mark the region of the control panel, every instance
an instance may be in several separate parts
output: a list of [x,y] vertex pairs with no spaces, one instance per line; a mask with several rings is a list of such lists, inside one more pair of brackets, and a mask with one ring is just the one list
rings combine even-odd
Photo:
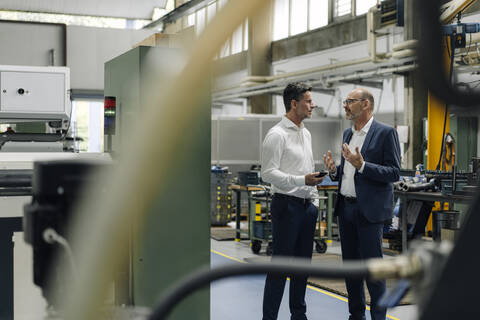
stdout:
[[68,121],[71,111],[69,69],[65,67],[36,67],[14,66],[0,66],[0,122],[13,121],[37,120],[54,121]]

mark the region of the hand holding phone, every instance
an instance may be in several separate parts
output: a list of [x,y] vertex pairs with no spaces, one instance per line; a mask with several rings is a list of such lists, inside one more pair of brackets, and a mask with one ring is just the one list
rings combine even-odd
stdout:
[[329,175],[329,172],[324,170],[325,171],[320,171],[318,175],[314,176],[317,178],[320,178],[326,176],[328,173]]
[[305,175],[305,184],[310,186],[314,186],[322,182],[325,175],[328,174],[328,171],[319,171],[321,172],[316,172],[310,173]]

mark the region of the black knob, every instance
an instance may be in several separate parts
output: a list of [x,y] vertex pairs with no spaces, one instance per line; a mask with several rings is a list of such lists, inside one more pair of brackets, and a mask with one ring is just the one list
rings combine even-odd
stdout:
[[17,90],[18,94],[23,95],[25,92],[26,91],[22,88],[20,88]]

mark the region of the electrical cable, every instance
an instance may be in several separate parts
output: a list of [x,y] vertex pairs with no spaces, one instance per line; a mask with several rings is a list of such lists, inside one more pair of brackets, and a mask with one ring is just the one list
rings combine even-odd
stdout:
[[62,135],[57,141],[61,141],[65,139],[67,135],[70,128],[72,115],[73,109],[73,102],[74,101],[70,100],[70,104],[71,106],[70,111],[70,115],[68,123],[68,125],[65,131]]
[[[452,134],[448,132],[445,136],[445,141],[444,156],[443,154],[444,160],[444,167],[446,167],[446,165],[453,166],[455,163],[455,140]],[[446,151],[449,150],[449,152]]]
[[341,265],[321,266],[313,266],[306,263],[302,264],[297,263],[287,260],[283,263],[279,258],[275,262],[267,263],[259,263],[244,265],[230,265],[213,268],[207,267],[196,272],[188,276],[176,286],[166,291],[167,293],[156,307],[150,316],[148,320],[166,320],[173,307],[184,299],[194,291],[203,287],[216,280],[232,276],[263,274],[267,273],[272,276],[292,276],[301,277],[312,276],[326,278],[350,278],[363,279],[371,275],[367,264],[363,262],[351,263],[345,263]]
[[75,261],[71,247],[66,239],[57,233],[54,229],[50,228],[48,228],[43,231],[43,237],[44,241],[50,244],[54,244],[54,243],[58,244],[65,250],[66,254],[71,266],[73,276],[76,280],[78,273]]
[[448,40],[450,38],[445,38],[445,42],[447,51],[448,57],[451,58],[451,54],[450,47]]

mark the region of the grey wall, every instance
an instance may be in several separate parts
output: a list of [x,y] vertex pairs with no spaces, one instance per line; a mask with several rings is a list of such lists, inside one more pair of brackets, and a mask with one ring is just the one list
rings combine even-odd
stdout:
[[[281,116],[263,115],[251,115],[247,116],[214,116],[212,119],[212,141],[211,158],[212,164],[227,165],[245,165],[260,164],[261,150],[263,141],[269,129],[281,120]],[[337,119],[315,118],[304,122],[307,129],[311,132],[312,138],[312,148],[314,159],[317,164],[323,163],[323,156],[328,150],[332,150],[333,155],[336,159],[340,159],[340,148],[343,129],[341,120]]]
[[51,66],[50,51],[53,48],[55,52],[55,66],[65,66],[65,25],[55,24],[25,23],[20,22],[0,21],[0,41],[1,45],[0,54],[0,64],[5,65]]
[[103,90],[104,84],[104,63],[121,54],[131,49],[134,45],[150,35],[153,31],[98,28],[74,26],[67,26],[67,65],[70,69],[71,77],[71,85],[72,89],[84,89]]
[[282,60],[333,48],[356,42],[367,40],[367,34],[366,15],[362,15],[345,21],[331,24],[327,26],[284,39],[272,42],[272,61],[277,61]]
[[104,84],[104,63],[109,60],[129,50],[134,45],[152,34],[152,31],[124,29],[94,28],[90,27],[70,26],[59,24],[51,24],[18,22],[0,21],[0,65],[46,66],[50,65],[50,50],[55,49],[55,66],[66,66],[70,68],[71,84],[71,89],[103,90]]

